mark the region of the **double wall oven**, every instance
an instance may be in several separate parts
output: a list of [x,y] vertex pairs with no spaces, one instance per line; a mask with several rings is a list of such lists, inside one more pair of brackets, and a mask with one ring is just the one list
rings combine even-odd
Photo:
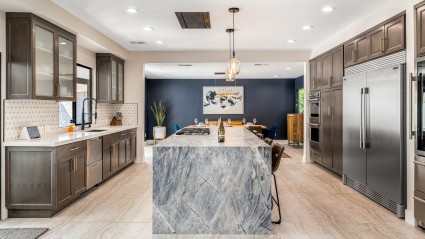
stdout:
[[320,109],[321,99],[321,92],[319,91],[314,91],[309,93],[309,107],[310,111],[309,120],[309,128],[310,142],[310,146],[311,146],[318,149],[320,148],[320,115],[321,107]]

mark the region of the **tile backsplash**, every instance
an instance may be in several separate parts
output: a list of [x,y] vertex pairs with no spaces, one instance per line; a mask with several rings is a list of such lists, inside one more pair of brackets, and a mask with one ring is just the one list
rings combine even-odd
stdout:
[[[41,137],[46,137],[65,132],[65,128],[59,128],[59,109],[58,102],[45,100],[4,100],[3,104],[4,116],[4,141],[17,140],[23,126],[38,126]],[[123,125],[137,125],[138,117],[138,108],[136,103],[132,104],[98,104],[98,119],[93,126],[100,127],[109,125],[113,115],[117,112],[121,112],[123,116]]]

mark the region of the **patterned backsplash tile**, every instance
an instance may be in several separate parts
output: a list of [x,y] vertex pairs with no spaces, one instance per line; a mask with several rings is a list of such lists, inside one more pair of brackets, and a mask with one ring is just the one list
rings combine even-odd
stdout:
[[[59,103],[55,101],[39,100],[4,100],[4,141],[17,140],[23,126],[38,126],[41,137],[46,137],[65,132],[65,128],[59,128]],[[138,109],[137,104],[98,104],[98,118],[94,125],[97,127],[108,126],[110,123],[113,116],[116,112],[121,112],[123,116],[123,125],[138,125]]]

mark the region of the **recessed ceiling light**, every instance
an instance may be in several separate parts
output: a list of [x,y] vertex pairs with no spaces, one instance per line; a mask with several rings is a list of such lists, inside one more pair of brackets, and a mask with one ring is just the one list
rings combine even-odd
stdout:
[[310,30],[314,27],[311,25],[306,25],[301,28],[304,30]]
[[322,8],[322,11],[326,13],[327,13],[331,12],[335,10],[335,7],[329,6]]
[[60,42],[61,45],[66,45],[68,43],[64,42]]
[[151,27],[148,26],[143,28],[145,29],[143,30],[147,31],[151,31],[155,28]]
[[170,76],[168,75],[164,76],[167,78],[170,78]]
[[135,13],[139,12],[139,10],[135,8],[127,8],[127,12],[130,13]]
[[277,78],[279,76],[277,75],[273,75],[274,78]]
[[286,42],[291,43],[295,43],[297,41],[293,39],[291,39]]
[[164,42],[159,40],[155,42],[160,45],[164,44]]
[[287,67],[286,70],[292,70],[292,68],[291,67]]

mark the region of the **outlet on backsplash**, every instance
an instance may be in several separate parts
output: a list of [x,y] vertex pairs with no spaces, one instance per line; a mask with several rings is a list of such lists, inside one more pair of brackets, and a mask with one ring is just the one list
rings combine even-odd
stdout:
[[[40,100],[4,100],[4,141],[17,140],[23,126],[38,126],[41,137],[46,137],[66,132],[66,128],[59,128],[59,109],[58,102],[54,101]],[[123,118],[123,125],[137,125],[138,120],[137,103],[132,104],[98,104],[98,119],[93,126],[97,127],[108,126],[114,114],[118,111],[122,112]]]

